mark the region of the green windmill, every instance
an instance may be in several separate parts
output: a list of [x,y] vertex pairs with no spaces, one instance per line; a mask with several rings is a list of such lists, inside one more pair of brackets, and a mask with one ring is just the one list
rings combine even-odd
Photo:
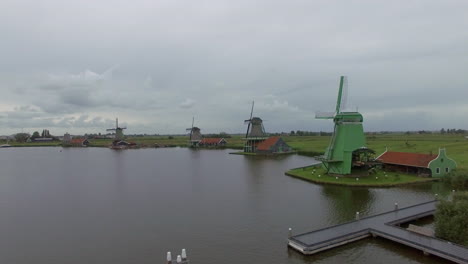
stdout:
[[335,112],[329,113],[316,113],[316,119],[333,119],[334,123],[334,131],[329,144],[324,155],[319,158],[327,172],[333,174],[338,174],[342,175],[346,174],[350,174],[354,167],[364,167],[368,158],[368,154],[374,152],[371,150],[366,148],[366,143],[362,125],[363,117],[359,112],[341,111],[345,108],[347,92],[347,79],[345,76],[341,76],[336,108]]

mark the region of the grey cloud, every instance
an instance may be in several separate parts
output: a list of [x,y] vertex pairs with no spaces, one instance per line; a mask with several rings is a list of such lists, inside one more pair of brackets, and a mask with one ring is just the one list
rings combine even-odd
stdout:
[[[245,129],[242,122],[249,113],[251,99],[256,101],[256,113],[267,121],[265,125],[269,131],[308,130],[327,129],[329,124],[314,118],[314,111],[334,109],[339,75],[348,75],[350,82],[349,105],[358,107],[365,116],[365,127],[389,130],[389,124],[395,128],[417,129],[421,127],[437,129],[453,121],[453,127],[466,126],[467,116],[460,114],[458,122],[433,112],[434,107],[447,117],[456,108],[465,113],[463,98],[468,96],[464,71],[468,62],[468,39],[466,35],[468,3],[457,1],[348,1],[291,1],[259,0],[184,2],[167,0],[112,3],[113,9],[108,9],[110,1],[93,2],[92,10],[80,2],[46,1],[6,1],[0,11],[0,34],[4,37],[0,46],[0,90],[0,108],[2,112],[13,111],[14,106],[31,105],[37,109],[35,119],[54,120],[50,125],[71,124],[78,131],[84,131],[95,116],[111,119],[116,116],[125,117],[129,124],[129,131],[142,132],[146,130],[173,133],[182,131],[193,114],[199,116],[205,132],[227,131],[239,132]],[[424,124],[389,114],[401,110],[414,111],[420,116],[432,116]],[[8,120],[17,124],[25,121],[11,116]],[[90,116],[80,123],[77,117]],[[95,121],[97,125],[105,121]]]
[[189,109],[193,107],[194,107],[195,103],[195,100],[194,100],[190,98],[186,98],[183,102],[179,104],[179,108],[180,107],[184,109]]

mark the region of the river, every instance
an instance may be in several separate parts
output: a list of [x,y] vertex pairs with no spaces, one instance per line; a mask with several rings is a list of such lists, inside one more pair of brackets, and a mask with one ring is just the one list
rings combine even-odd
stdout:
[[104,148],[70,148],[37,147],[0,149],[0,263],[25,264],[42,264],[165,263],[166,251],[172,251],[174,257],[184,247],[192,264],[290,263],[440,263],[444,260],[424,256],[420,251],[380,239],[367,239],[312,256],[304,256],[286,246],[288,228],[292,227],[295,234],[305,232],[354,219],[355,212],[360,211],[362,216],[392,210],[396,201],[402,207],[433,199],[435,193],[445,192],[441,184],[433,183],[395,188],[358,188],[316,185],[286,176],[284,172],[292,168],[309,165],[315,161],[311,158],[295,155],[266,158],[228,154],[231,150],[193,150],[184,148],[144,149],[117,151]]

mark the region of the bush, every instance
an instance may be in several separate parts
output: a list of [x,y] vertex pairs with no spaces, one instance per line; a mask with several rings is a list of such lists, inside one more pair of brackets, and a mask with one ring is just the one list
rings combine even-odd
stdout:
[[452,170],[444,179],[444,181],[449,184],[453,189],[460,190],[468,190],[468,171],[464,170]]
[[453,197],[452,201],[441,201],[437,206],[435,217],[435,232],[437,237],[456,243],[466,246],[468,246],[468,192],[462,192],[460,193],[455,193]]

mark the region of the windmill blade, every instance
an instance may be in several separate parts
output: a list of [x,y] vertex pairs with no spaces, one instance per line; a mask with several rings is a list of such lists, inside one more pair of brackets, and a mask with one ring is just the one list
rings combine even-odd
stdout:
[[340,110],[341,112],[349,110],[348,107],[348,80],[347,76],[343,76],[344,78],[343,82],[343,86],[341,100],[341,105]]
[[253,113],[254,105],[254,101],[252,101],[252,104],[250,117],[249,119],[244,121],[244,125],[247,121],[248,123],[248,125],[246,133],[246,138],[247,138],[250,127],[252,121]]
[[189,139],[191,142],[192,138],[194,124],[194,117],[193,115],[192,122],[192,126],[191,126]]
[[341,76],[340,79],[340,83],[337,101],[336,109],[336,113],[340,113],[342,109],[346,109],[348,83],[347,78],[346,76]]
[[248,137],[248,133],[250,128],[251,122],[249,122],[248,125],[246,135],[245,137],[247,138]]
[[255,101],[252,101],[252,105],[250,119],[251,120],[253,116],[254,102]]
[[318,119],[333,119],[335,115],[335,112],[320,112],[320,111],[315,113],[315,118]]

